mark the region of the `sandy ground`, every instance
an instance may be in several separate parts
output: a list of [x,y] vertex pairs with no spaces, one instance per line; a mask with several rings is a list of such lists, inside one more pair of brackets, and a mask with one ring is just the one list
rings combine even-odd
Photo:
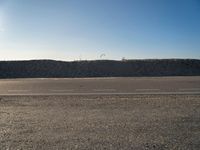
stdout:
[[110,96],[10,96],[0,97],[0,150],[13,150],[22,149],[26,150],[31,149],[59,150],[64,149],[126,149],[155,149],[159,150],[166,149],[179,149],[184,150],[193,149],[200,150],[200,95],[143,95],[125,96],[127,95],[115,96]]

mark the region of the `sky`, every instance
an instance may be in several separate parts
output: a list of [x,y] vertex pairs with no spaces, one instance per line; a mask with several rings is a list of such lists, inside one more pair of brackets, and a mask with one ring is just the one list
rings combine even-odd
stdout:
[[50,59],[70,61],[75,60],[112,59],[119,60],[123,58],[130,59],[143,59],[182,58],[189,58],[200,59],[200,0],[0,0],[0,60],[18,60],[41,59]]

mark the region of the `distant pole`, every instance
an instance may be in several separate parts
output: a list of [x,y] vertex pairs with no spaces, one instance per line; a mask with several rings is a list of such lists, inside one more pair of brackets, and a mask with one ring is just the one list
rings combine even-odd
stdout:
[[79,61],[81,61],[81,54],[79,57]]
[[126,61],[126,58],[124,57],[122,57],[122,61]]

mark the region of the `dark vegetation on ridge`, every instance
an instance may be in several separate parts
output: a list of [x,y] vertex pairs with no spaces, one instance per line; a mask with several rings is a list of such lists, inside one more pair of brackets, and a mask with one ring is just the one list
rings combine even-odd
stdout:
[[0,78],[35,78],[58,77],[122,77],[145,76],[200,76],[200,60],[194,59],[147,59],[145,60],[125,60],[121,61],[107,60],[81,61],[75,61],[69,62],[49,60],[41,60],[19,61],[0,61]]

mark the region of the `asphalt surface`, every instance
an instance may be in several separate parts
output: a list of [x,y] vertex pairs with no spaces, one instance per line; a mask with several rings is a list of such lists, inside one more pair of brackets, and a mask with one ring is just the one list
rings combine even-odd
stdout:
[[0,95],[99,95],[116,94],[120,95],[127,94],[169,94],[200,94],[200,76],[195,77],[140,77],[118,78],[59,78],[49,78],[45,79],[41,78],[35,79],[12,79],[0,80]]

